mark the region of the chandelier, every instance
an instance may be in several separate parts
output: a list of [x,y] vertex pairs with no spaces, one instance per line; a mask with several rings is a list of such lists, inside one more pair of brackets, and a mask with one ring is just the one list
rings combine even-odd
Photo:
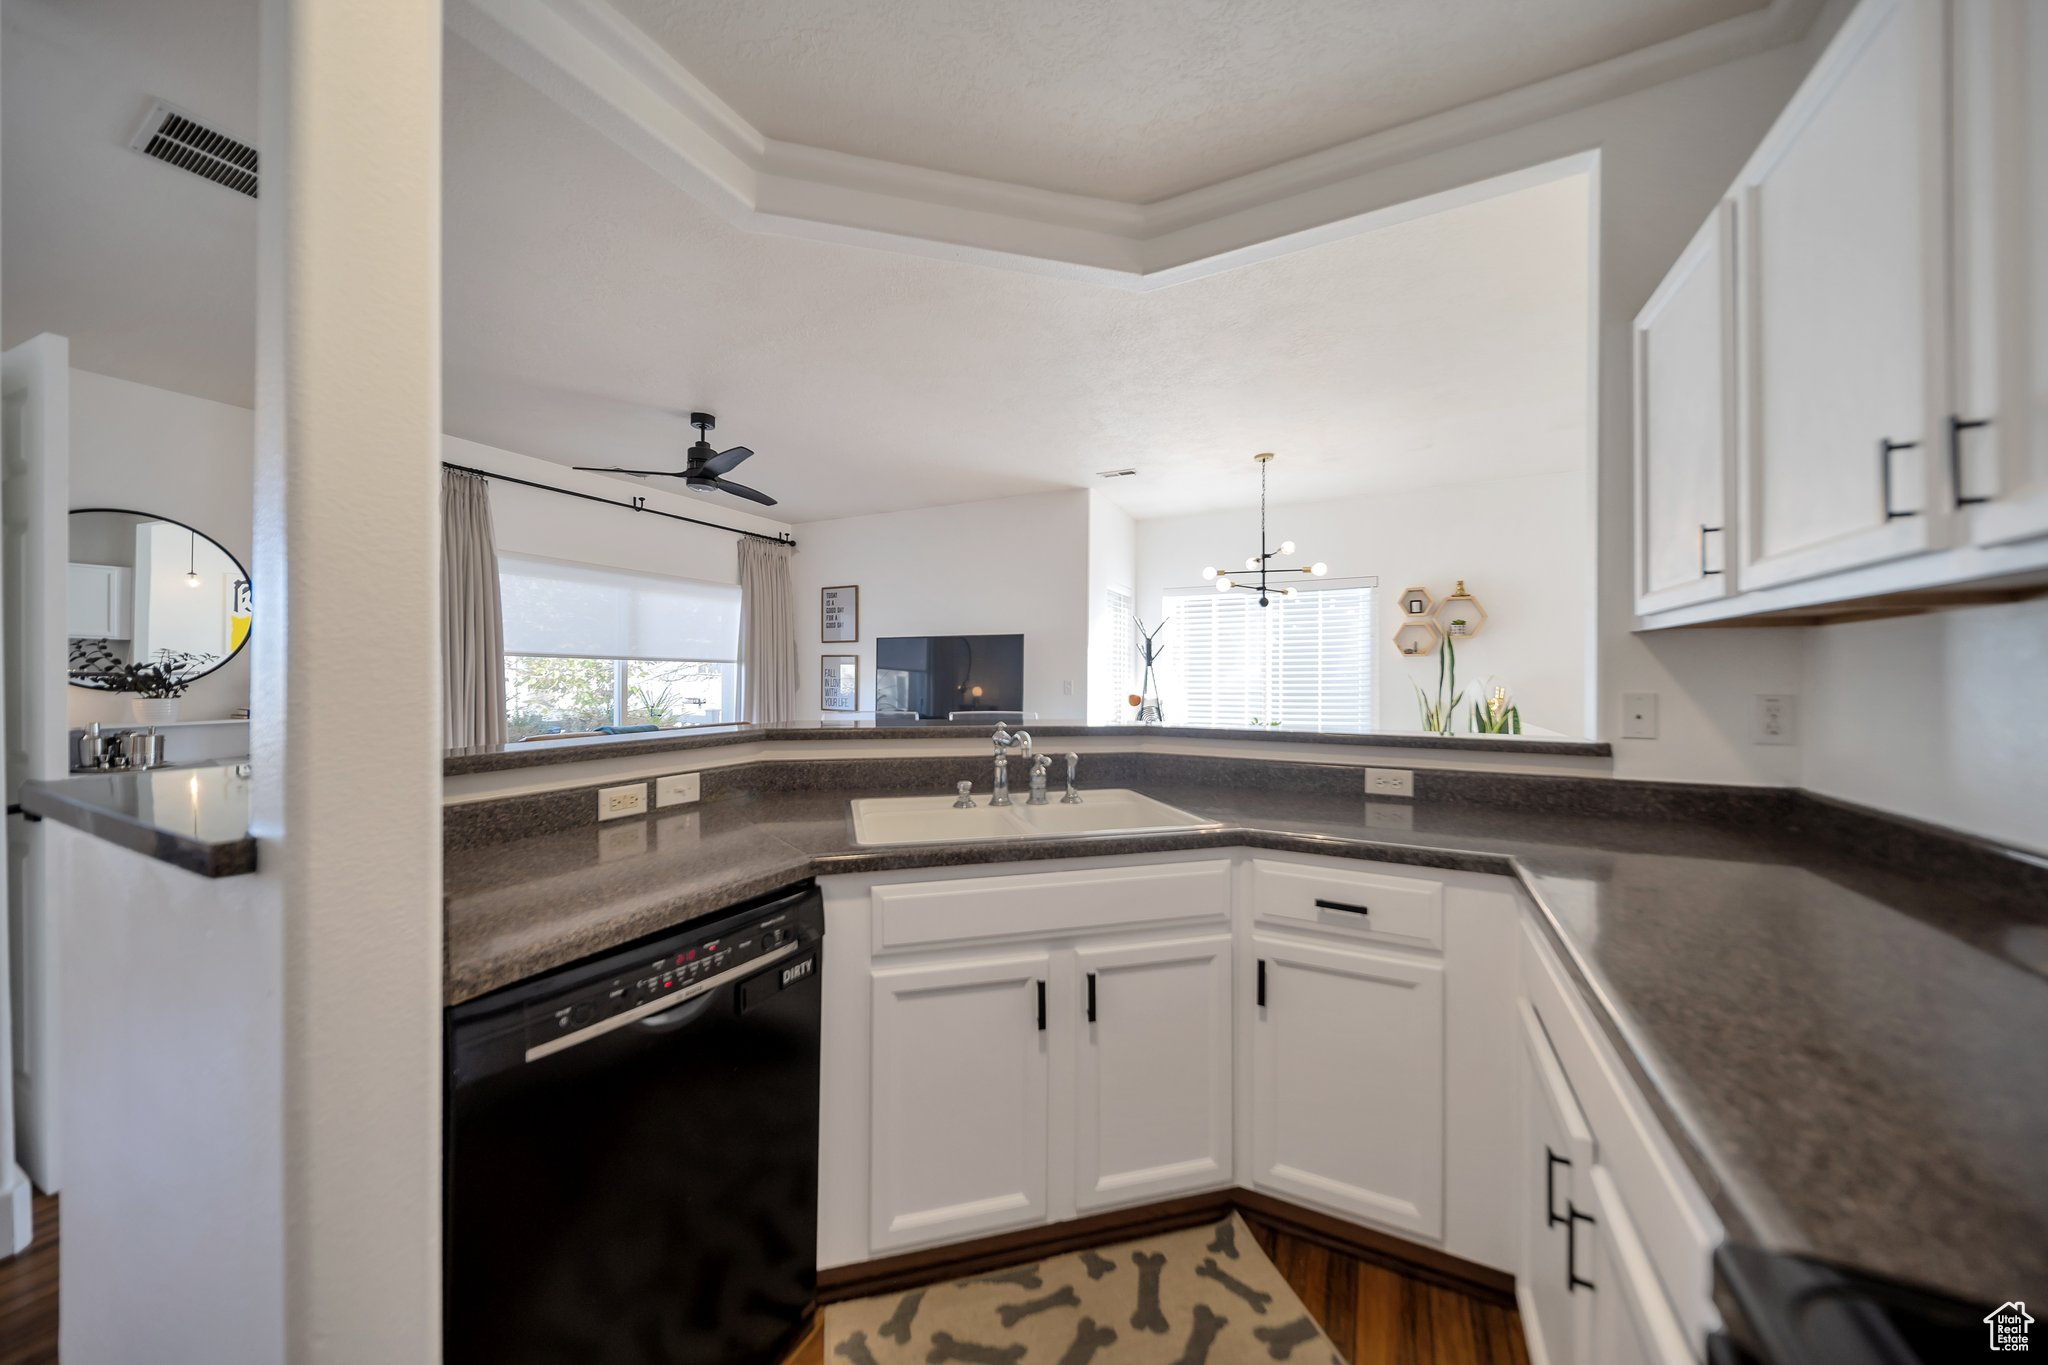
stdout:
[[1323,576],[1329,572],[1327,564],[1319,561],[1307,566],[1284,568],[1271,564],[1277,556],[1292,555],[1296,548],[1292,540],[1282,541],[1276,548],[1268,549],[1266,541],[1266,468],[1274,458],[1274,453],[1266,452],[1254,456],[1260,467],[1260,553],[1246,558],[1244,574],[1238,578],[1211,565],[1202,570],[1203,579],[1213,581],[1218,592],[1225,593],[1238,589],[1257,592],[1260,607],[1269,606],[1271,596],[1291,596],[1295,589],[1269,584],[1269,577],[1296,574]]

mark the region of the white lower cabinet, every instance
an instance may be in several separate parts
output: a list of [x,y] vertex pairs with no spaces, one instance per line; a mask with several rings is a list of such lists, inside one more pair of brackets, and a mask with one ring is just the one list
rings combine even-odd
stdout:
[[1049,1053],[1040,1014],[1051,963],[1047,952],[1029,953],[878,969],[872,973],[873,1039],[870,1245],[878,1252],[979,1235],[1044,1221],[1048,1213],[1048,1122]]
[[1570,1268],[1589,1309],[1583,1350],[1578,1358],[1586,1365],[1692,1365],[1696,1355],[1672,1309],[1640,1239],[1628,1205],[1610,1171],[1597,1164],[1591,1167],[1588,1192],[1591,1212],[1580,1217],[1568,1246],[1574,1263]]
[[1232,1174],[1233,1078],[1231,1007],[1232,938],[1226,932],[1193,937],[1077,947],[1075,954],[1082,1014],[1075,1069],[1075,1207],[1083,1213],[1226,1183]]
[[1579,1186],[1592,1166],[1593,1144],[1590,1130],[1536,1015],[1526,1000],[1518,1001],[1520,1123],[1518,1160],[1521,1182],[1516,1219],[1521,1259],[1518,1297],[1532,1365],[1577,1365],[1588,1331],[1586,1305],[1570,1255],[1583,1201]]
[[1256,1186],[1371,1222],[1435,1239],[1442,1232],[1444,1149],[1444,988],[1441,962],[1254,932],[1249,943],[1255,956],[1251,1072],[1253,1176]]

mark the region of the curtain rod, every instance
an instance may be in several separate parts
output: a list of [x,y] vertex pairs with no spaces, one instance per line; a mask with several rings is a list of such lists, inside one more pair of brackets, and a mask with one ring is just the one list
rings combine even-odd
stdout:
[[443,460],[442,467],[492,480],[496,480],[706,527],[740,536],[793,547],[797,543],[789,534],[770,535],[727,526],[713,522],[647,507],[644,498],[622,501],[507,475]]

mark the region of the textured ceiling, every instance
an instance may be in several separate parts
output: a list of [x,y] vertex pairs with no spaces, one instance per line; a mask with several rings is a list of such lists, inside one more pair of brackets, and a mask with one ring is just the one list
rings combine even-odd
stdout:
[[[1559,182],[1150,293],[738,230],[464,43],[448,40],[444,293],[445,424],[451,433],[568,464],[674,462],[691,436],[683,415],[700,406],[720,415],[719,440],[756,448],[744,479],[784,498],[778,514],[797,521],[1064,487],[1100,486],[1140,516],[1240,504],[1251,486],[1250,452],[1277,449],[1284,500],[1483,479],[1570,466],[1584,459],[1587,237],[1584,181]],[[5,82],[6,341],[49,329],[71,334],[78,366],[246,405],[252,392],[254,204],[122,146],[148,94],[162,94],[239,132],[253,104],[253,81],[204,51],[166,61],[168,34],[112,39],[87,22],[121,0],[9,0]],[[253,13],[253,0],[173,0],[189,14]],[[1099,485],[1094,471],[1136,465],[1142,476]],[[174,1],[124,0],[136,12]]]
[[1146,202],[1216,182],[1629,52],[1767,6],[1763,0],[1112,0],[610,0],[625,16],[758,129],[773,138],[890,161],[1061,191]]

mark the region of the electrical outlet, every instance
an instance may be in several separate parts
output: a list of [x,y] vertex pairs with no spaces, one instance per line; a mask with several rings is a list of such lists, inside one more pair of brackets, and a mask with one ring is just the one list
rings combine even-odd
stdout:
[[1651,692],[1624,692],[1622,696],[1622,719],[1621,733],[1624,738],[1655,739],[1658,734],[1658,694]]
[[603,821],[641,813],[647,810],[647,784],[643,782],[634,784],[600,789],[598,796],[598,820]]
[[1752,742],[1761,745],[1791,745],[1796,743],[1796,696],[1789,694],[1756,694],[1754,698],[1751,731]]
[[1062,694],[1066,696],[1073,696],[1073,684],[1071,680],[1064,680],[1062,683]]
[[700,774],[693,772],[660,777],[655,783],[656,807],[661,808],[697,802],[700,798]]
[[1409,770],[1382,768],[1366,768],[1365,773],[1365,788],[1368,796],[1381,797],[1413,797],[1413,773]]

